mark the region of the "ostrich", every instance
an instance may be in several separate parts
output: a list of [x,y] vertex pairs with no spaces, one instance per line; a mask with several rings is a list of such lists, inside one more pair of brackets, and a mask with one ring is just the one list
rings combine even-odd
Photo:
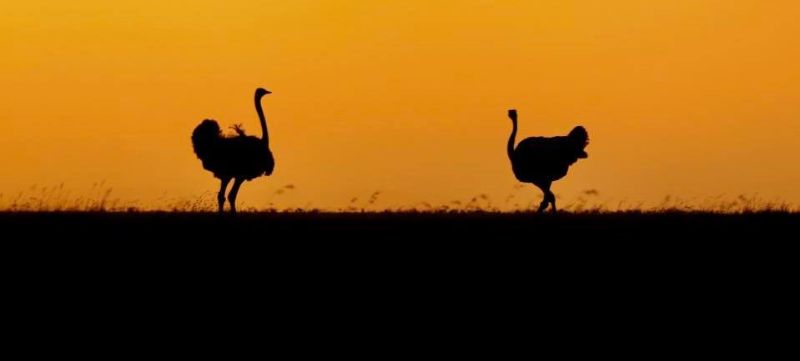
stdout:
[[563,178],[567,173],[569,167],[579,159],[589,157],[584,149],[588,144],[588,132],[581,126],[576,126],[567,136],[545,137],[530,137],[523,140],[514,148],[517,129],[517,111],[512,109],[507,112],[513,126],[507,145],[507,151],[515,177],[521,182],[532,183],[542,190],[544,197],[538,209],[540,213],[546,209],[548,204],[552,204],[552,213],[556,212],[555,197],[550,189],[552,182]]
[[273,156],[269,148],[269,137],[266,122],[261,104],[261,98],[271,92],[262,88],[257,88],[255,94],[255,103],[256,111],[259,117],[262,131],[262,137],[248,136],[239,125],[233,127],[237,134],[232,136],[223,135],[218,123],[214,120],[208,119],[202,121],[194,130],[191,137],[194,151],[197,156],[202,162],[203,168],[212,172],[215,177],[220,179],[221,184],[217,199],[219,212],[223,212],[227,185],[233,179],[233,185],[228,196],[231,212],[236,213],[235,203],[239,189],[244,181],[253,179],[264,175],[268,176],[272,174],[275,165]]

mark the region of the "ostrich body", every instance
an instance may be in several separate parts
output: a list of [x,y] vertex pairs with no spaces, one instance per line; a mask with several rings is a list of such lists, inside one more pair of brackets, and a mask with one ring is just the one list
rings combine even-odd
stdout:
[[542,190],[544,197],[537,211],[542,212],[547,208],[548,204],[552,204],[552,213],[556,212],[555,196],[550,189],[552,182],[561,179],[567,174],[569,167],[580,159],[589,157],[584,149],[588,144],[588,134],[582,126],[576,126],[567,136],[545,137],[530,137],[521,141],[514,148],[517,129],[517,112],[512,109],[507,113],[513,124],[513,127],[507,145],[507,151],[515,177],[522,182],[534,184]]
[[231,213],[236,213],[235,203],[239,189],[242,183],[264,175],[268,176],[272,174],[275,164],[273,156],[269,148],[269,138],[265,116],[261,104],[261,98],[271,92],[262,88],[258,88],[255,93],[255,105],[262,131],[262,137],[248,136],[240,126],[233,126],[238,135],[230,136],[223,135],[218,123],[214,120],[208,119],[202,121],[194,130],[192,136],[192,142],[195,154],[202,162],[203,168],[212,172],[215,177],[220,179],[221,184],[217,199],[219,212],[223,212],[227,185],[233,180],[233,185],[227,198],[230,204]]

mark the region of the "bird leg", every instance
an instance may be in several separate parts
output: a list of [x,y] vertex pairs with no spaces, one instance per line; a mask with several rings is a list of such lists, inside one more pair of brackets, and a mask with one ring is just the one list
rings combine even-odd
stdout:
[[553,210],[555,213],[555,198],[550,190],[551,182],[545,182],[539,182],[533,183],[542,190],[543,194],[543,199],[538,208],[538,213],[543,213],[546,209],[549,204],[553,204]]
[[546,195],[540,204],[537,212],[539,213],[543,213],[547,207],[549,203],[549,202]]
[[234,183],[228,195],[228,200],[230,204],[231,209],[231,213],[236,213],[236,210],[235,203],[239,189],[244,180],[243,178],[235,178]]
[[222,213],[224,209],[225,196],[225,192],[228,184],[230,182],[231,178],[221,178],[221,183],[220,190],[219,190],[217,198],[218,202],[218,210],[221,214]]
[[552,206],[551,211],[554,215],[556,212],[556,200],[554,195],[549,189],[547,193],[545,199],[549,199],[549,202]]

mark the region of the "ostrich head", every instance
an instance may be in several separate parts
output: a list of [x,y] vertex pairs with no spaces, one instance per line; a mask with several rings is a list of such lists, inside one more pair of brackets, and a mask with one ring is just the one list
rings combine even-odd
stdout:
[[271,92],[263,88],[257,88],[256,92],[255,94],[257,98],[260,98],[268,94],[271,94]]
[[578,152],[579,158],[584,158],[588,157],[584,150],[584,149],[589,143],[588,133],[583,126],[576,126],[568,135],[568,139],[570,139],[575,148]]
[[517,113],[516,109],[511,109],[508,111],[508,115],[511,120],[516,121],[517,119]]
[[588,145],[589,141],[588,137],[588,133],[583,126],[577,126],[572,129],[568,135],[568,137],[572,140],[582,148]]

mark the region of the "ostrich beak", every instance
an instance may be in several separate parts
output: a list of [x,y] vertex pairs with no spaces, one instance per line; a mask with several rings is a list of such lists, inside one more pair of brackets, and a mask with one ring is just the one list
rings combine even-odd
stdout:
[[271,94],[272,92],[268,90],[265,90],[265,94]]

